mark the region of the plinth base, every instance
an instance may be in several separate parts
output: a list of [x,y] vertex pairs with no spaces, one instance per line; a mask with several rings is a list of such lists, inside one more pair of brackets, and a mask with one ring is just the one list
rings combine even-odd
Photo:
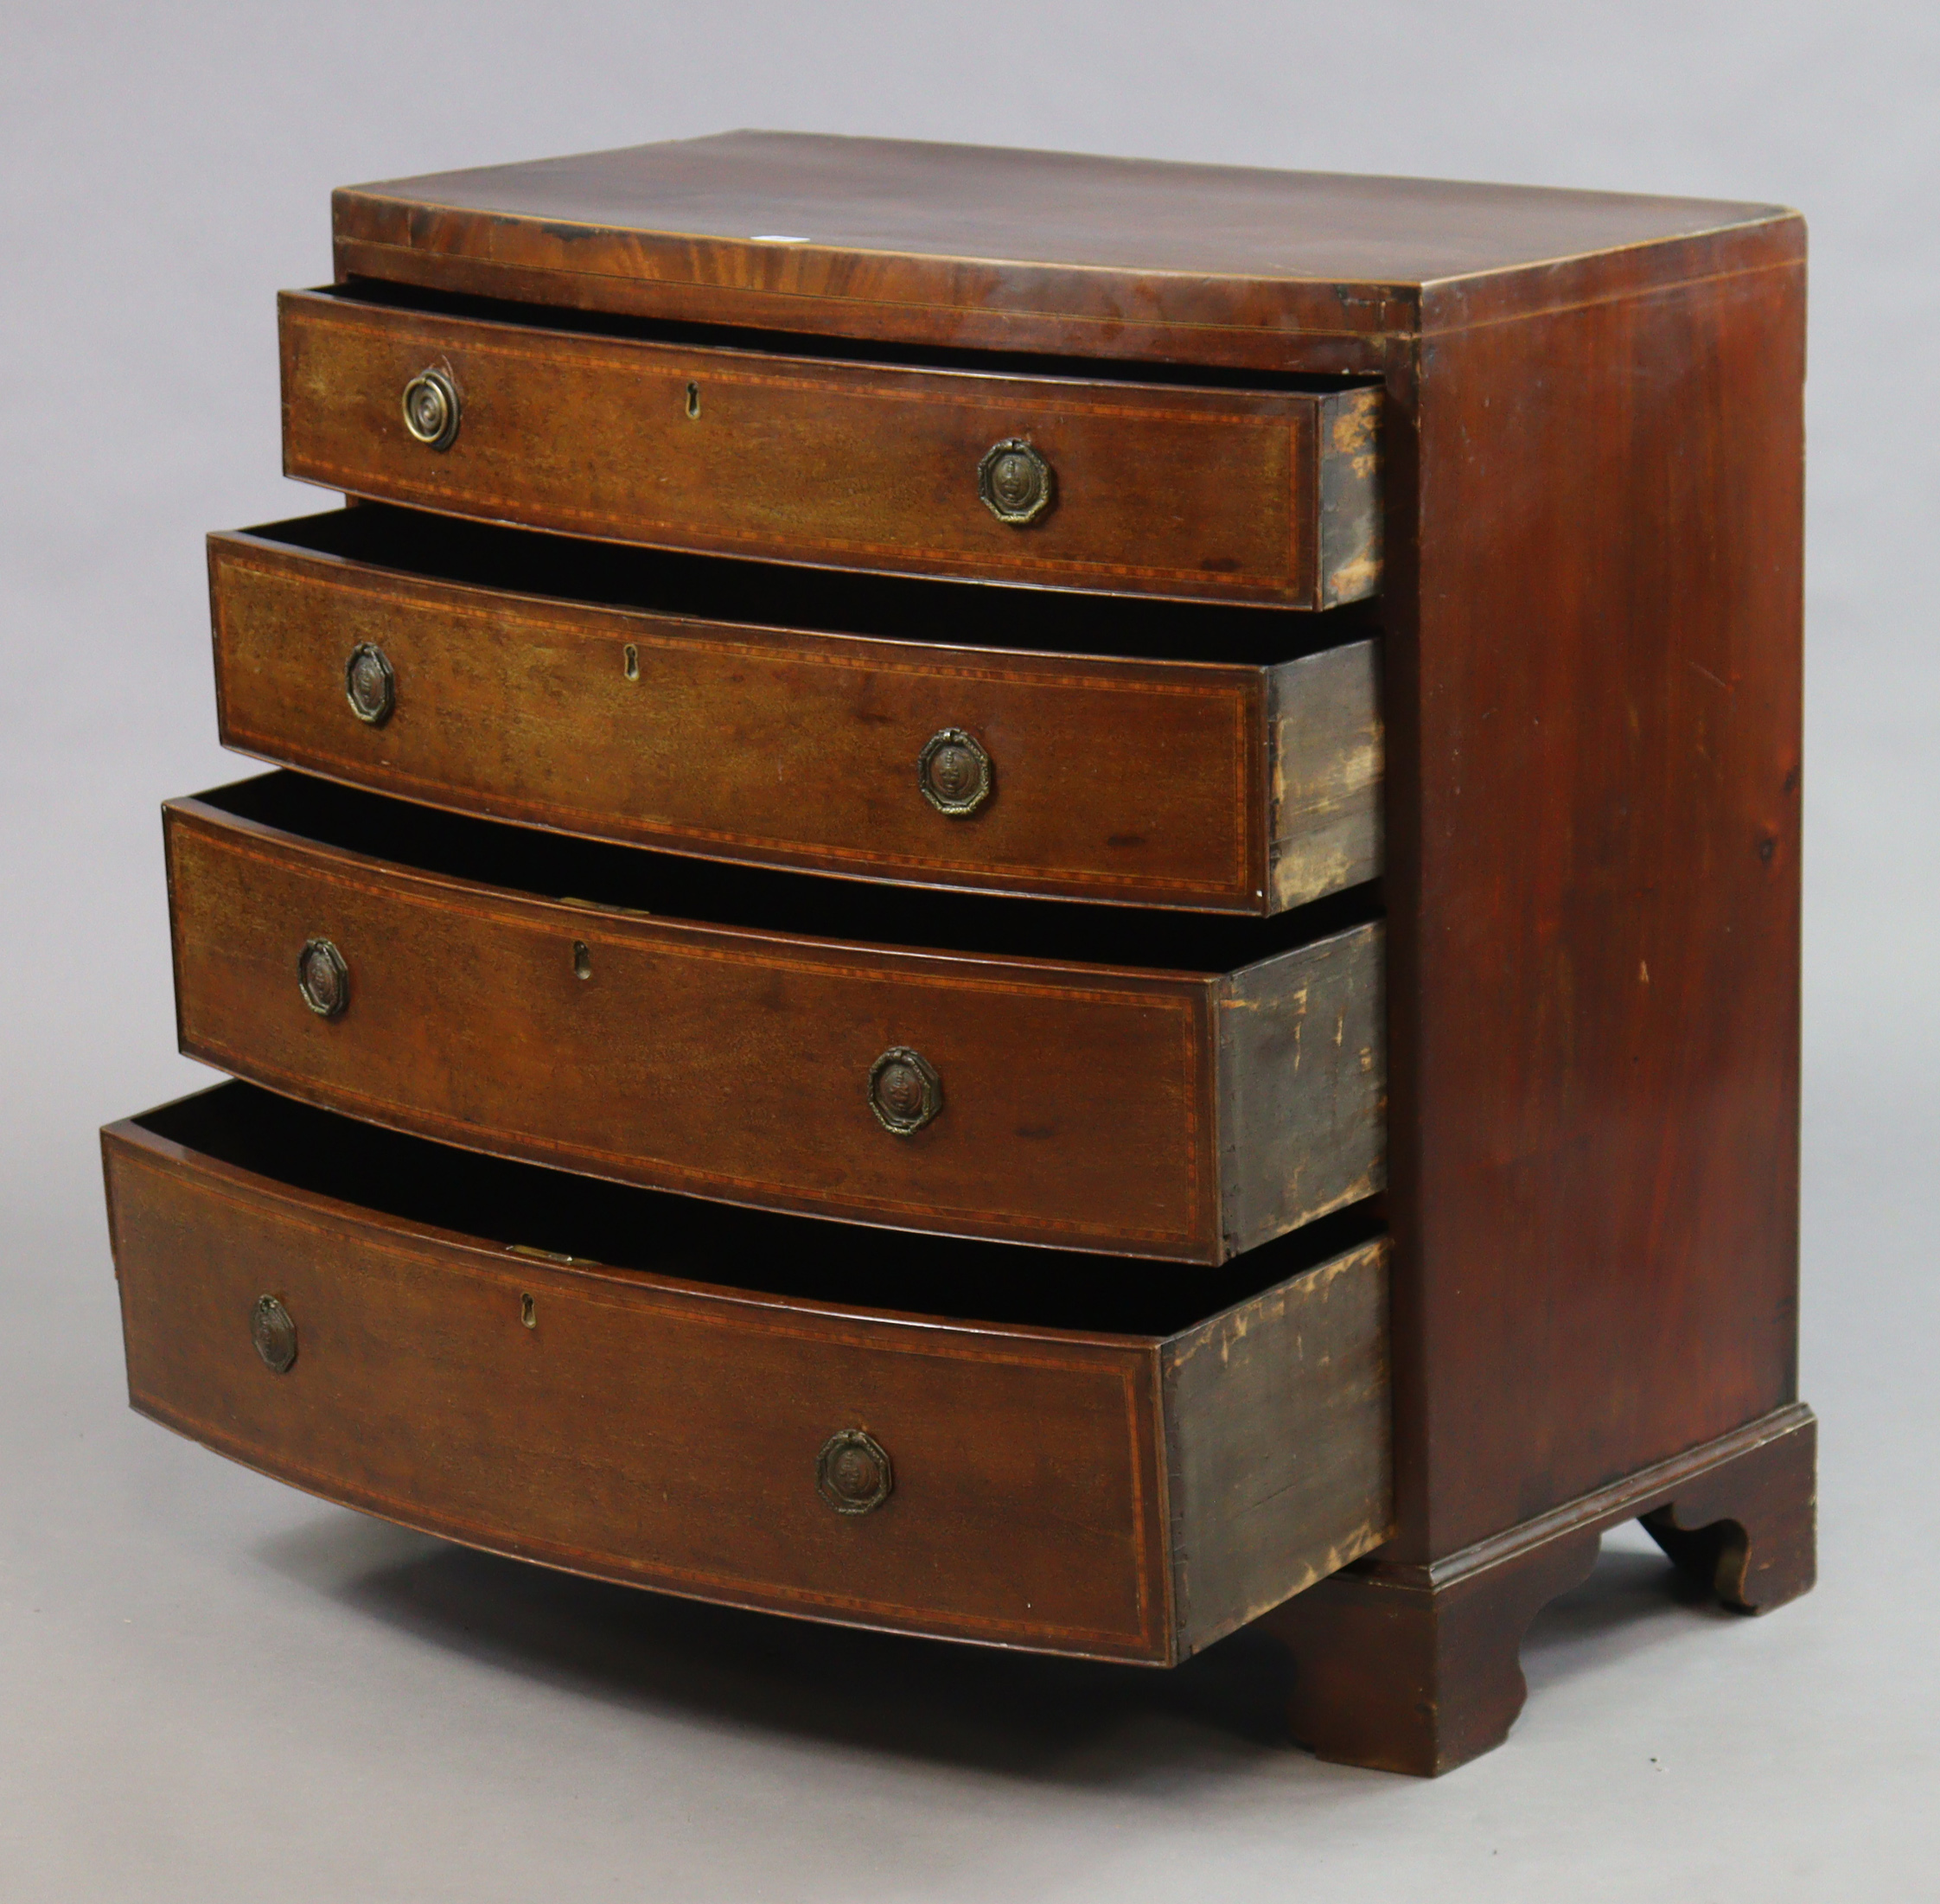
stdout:
[[1266,1616],[1259,1625],[1290,1649],[1295,1671],[1290,1718],[1294,1737],[1328,1760],[1427,1776],[1451,1770],[1502,1742],[1527,1697],[1520,1645],[1538,1611],[1589,1575],[1605,1529],[1637,1517],[1675,1562],[1702,1581],[1726,1607],[1749,1613],[1765,1612],[1806,1592],[1816,1580],[1816,1417],[1799,1403],[1426,1566],[1394,1565],[1374,1557],[1333,1575]]

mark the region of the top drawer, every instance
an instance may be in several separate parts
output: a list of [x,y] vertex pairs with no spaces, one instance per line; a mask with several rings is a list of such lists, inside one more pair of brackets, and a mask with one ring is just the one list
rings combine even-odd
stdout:
[[1268,388],[892,366],[572,329],[557,312],[532,323],[409,310],[334,292],[287,292],[280,302],[285,473],[355,495],[619,541],[829,566],[1318,609],[1369,597],[1379,583],[1378,389],[1365,386]]

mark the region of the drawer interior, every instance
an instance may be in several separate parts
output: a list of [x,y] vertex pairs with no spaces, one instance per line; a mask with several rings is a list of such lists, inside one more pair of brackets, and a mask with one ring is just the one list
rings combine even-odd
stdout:
[[198,795],[206,806],[337,849],[438,874],[543,897],[796,936],[1168,971],[1227,972],[1381,917],[1381,883],[1375,881],[1270,917],[1200,917],[1171,911],[828,880],[813,875],[699,860],[464,816],[393,801],[294,772],[276,772]]
[[1377,629],[1373,605],[1366,602],[1325,610],[1153,599],[833,571],[737,558],[648,549],[445,516],[375,502],[254,527],[246,533],[266,542],[436,581],[746,626],[792,628],[942,644],[1143,660],[1171,660],[1267,667],[1365,637]]
[[875,1313],[908,1313],[917,1292],[924,1315],[997,1325],[1165,1339],[1379,1236],[1382,1227],[1378,1198],[1316,1221],[1220,1268],[1192,1269],[1139,1259],[898,1232],[715,1204],[486,1156],[373,1127],[234,1081],[147,1113],[131,1121],[159,1138],[258,1176],[412,1224],[485,1240],[540,1260],[567,1261]]
[[1378,386],[1379,379],[1360,374],[1296,372],[923,345],[646,317],[501,299],[367,278],[354,278],[343,284],[321,287],[315,293],[358,303],[581,335],[616,337],[712,350],[742,350],[804,359],[1020,378],[1043,377],[1068,382],[1239,391],[1318,393]]

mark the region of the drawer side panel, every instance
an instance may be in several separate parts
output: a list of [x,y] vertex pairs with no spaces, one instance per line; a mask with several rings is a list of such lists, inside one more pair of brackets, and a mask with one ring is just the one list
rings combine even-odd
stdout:
[[1384,926],[1377,921],[1275,956],[1233,974],[1221,982],[1219,1052],[1224,1219],[1228,1251],[1235,1255],[1382,1189],[1386,1182],[1387,1096],[1383,966]]
[[1388,1243],[1383,1238],[1280,1285],[1166,1343],[1161,1353],[1179,1656],[1198,1651],[1380,1544],[1390,1533],[1392,1506],[1388,1310]]
[[1331,607],[1365,599],[1379,592],[1382,571],[1383,529],[1379,442],[1383,399],[1380,388],[1356,388],[1326,399],[1320,412],[1314,488],[1318,498],[1320,605]]
[[1359,641],[1277,665],[1267,673],[1267,721],[1271,745],[1269,879],[1270,910],[1281,910],[1380,876],[1384,862],[1381,804],[1385,733],[1380,706],[1378,643]]

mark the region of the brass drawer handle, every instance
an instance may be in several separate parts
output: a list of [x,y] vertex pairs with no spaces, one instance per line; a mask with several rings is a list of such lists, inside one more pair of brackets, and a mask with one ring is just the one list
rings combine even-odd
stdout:
[[832,1435],[820,1450],[816,1461],[816,1485],[824,1499],[840,1515],[857,1516],[869,1513],[884,1504],[894,1488],[890,1460],[883,1447],[864,1429],[847,1429]]
[[936,811],[955,817],[966,817],[978,812],[989,799],[993,786],[992,764],[987,751],[967,732],[954,727],[938,731],[923,746],[917,763],[918,785],[924,798]]
[[395,674],[382,649],[373,643],[361,642],[352,649],[345,666],[345,692],[351,708],[360,720],[373,726],[383,726],[392,712],[395,702]]
[[983,457],[978,470],[979,492],[983,503],[999,521],[1019,527],[1035,521],[1046,513],[1054,500],[1055,482],[1050,464],[1030,443],[1020,438],[1010,438],[996,443]]
[[251,1335],[255,1348],[265,1364],[275,1374],[286,1374],[297,1356],[297,1337],[296,1325],[284,1304],[272,1294],[259,1294],[252,1310]]
[[349,1003],[350,982],[347,962],[329,940],[314,937],[305,941],[297,964],[300,993],[310,1009],[322,1018],[334,1019],[342,1014]]
[[413,439],[439,451],[449,449],[458,432],[461,412],[460,398],[451,376],[441,368],[426,368],[411,380],[405,386],[402,396],[402,411],[405,425]]
[[883,1128],[897,1135],[909,1135],[923,1128],[938,1115],[942,1106],[942,1089],[939,1074],[918,1052],[905,1047],[893,1047],[880,1055],[870,1070],[868,1093],[870,1107]]

